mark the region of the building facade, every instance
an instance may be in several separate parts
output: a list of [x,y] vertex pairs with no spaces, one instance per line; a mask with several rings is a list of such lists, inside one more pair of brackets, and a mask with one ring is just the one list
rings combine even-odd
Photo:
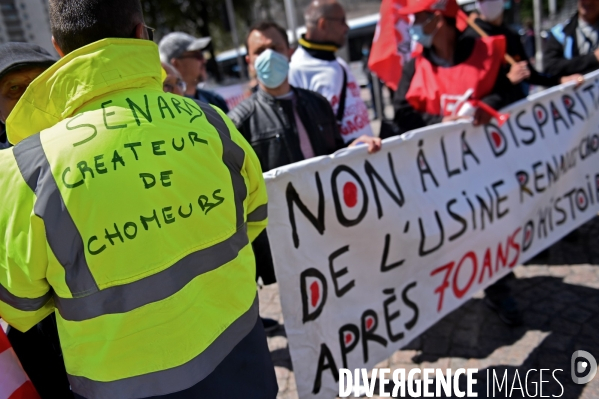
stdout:
[[47,0],[0,0],[0,43],[11,42],[28,42],[36,44],[44,48],[53,54],[56,54],[51,42],[51,33],[50,29],[48,3]]

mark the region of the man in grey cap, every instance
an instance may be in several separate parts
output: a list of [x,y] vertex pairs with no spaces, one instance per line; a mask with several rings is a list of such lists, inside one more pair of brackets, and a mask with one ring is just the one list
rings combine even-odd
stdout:
[[17,42],[11,42],[0,45],[0,120],[2,123],[0,126],[0,149],[8,148],[10,144],[7,139],[4,124],[10,113],[31,82],[46,69],[56,61],[56,57],[52,56],[44,49],[34,44]]
[[198,86],[205,72],[205,65],[206,61],[204,57],[203,52],[210,43],[211,37],[197,38],[183,32],[172,32],[162,38],[159,44],[159,49],[161,61],[165,63],[170,64],[178,70],[187,86],[185,94],[187,97],[214,105],[218,107],[226,113],[229,111],[226,101],[219,95],[211,91],[200,89]]

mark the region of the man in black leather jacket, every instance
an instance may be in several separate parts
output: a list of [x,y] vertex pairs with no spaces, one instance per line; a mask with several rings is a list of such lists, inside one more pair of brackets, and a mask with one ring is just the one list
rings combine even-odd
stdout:
[[344,142],[337,126],[337,122],[328,101],[318,93],[289,86],[290,99],[280,99],[258,88],[250,98],[244,101],[228,114],[244,137],[251,143],[261,163],[264,172],[282,166],[301,161],[308,158],[302,151],[296,115],[302,123],[313,152],[312,156],[318,156],[331,154],[345,146]]
[[[341,136],[334,113],[328,101],[318,93],[290,86],[287,79],[288,60],[291,53],[285,30],[276,24],[269,22],[262,22],[250,28],[247,40],[247,61],[251,75],[258,76],[258,86],[254,93],[235,108],[227,114],[242,134],[253,147],[260,161],[263,172],[316,156],[329,155],[346,146]],[[257,275],[262,277],[264,284],[276,283],[268,239],[264,231],[253,243],[257,266]],[[380,150],[381,145],[380,139],[368,136],[361,136],[349,145],[367,144],[370,153]],[[263,65],[261,74],[257,73],[254,65],[258,57],[267,50],[279,53],[272,55],[274,60],[266,61],[267,68]],[[272,80],[274,75],[278,75],[279,79]]]
[[[286,78],[276,87],[270,88],[258,79],[258,86],[254,93],[227,114],[242,134],[252,145],[260,160],[263,171],[286,165],[316,156],[328,155],[346,146],[341,136],[335,115],[328,101],[318,93],[290,86]],[[246,60],[251,74],[256,76],[255,61],[264,51],[270,49],[288,58],[291,53],[285,30],[274,23],[264,22],[252,26],[248,35]],[[376,152],[380,147],[380,139],[362,135],[348,146],[367,144],[370,152]]]

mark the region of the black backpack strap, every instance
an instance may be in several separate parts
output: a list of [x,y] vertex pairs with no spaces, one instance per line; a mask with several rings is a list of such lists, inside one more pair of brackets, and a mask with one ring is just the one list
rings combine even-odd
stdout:
[[343,72],[343,84],[340,95],[339,101],[339,105],[336,116],[339,125],[341,125],[343,120],[345,109],[347,86],[347,73],[344,67],[340,64],[339,64]]

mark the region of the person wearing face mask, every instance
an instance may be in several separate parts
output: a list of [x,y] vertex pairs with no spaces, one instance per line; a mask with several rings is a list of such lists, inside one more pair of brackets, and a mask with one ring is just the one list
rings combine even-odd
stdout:
[[[336,117],[326,98],[315,92],[294,87],[289,84],[288,79],[290,48],[285,30],[274,22],[261,22],[251,27],[246,41],[247,51],[246,60],[248,64],[250,75],[257,78],[258,86],[253,94],[227,114],[240,132],[252,146],[258,157],[263,171],[266,171],[317,156],[328,155],[346,146],[339,130]],[[257,277],[261,277],[265,285],[276,282],[268,238],[264,231],[252,242],[256,257]],[[354,140],[350,145],[366,144],[370,153],[378,151],[381,147],[380,139],[364,135]],[[275,328],[278,324],[269,319],[263,319],[263,326],[268,330]]]
[[[506,52],[517,62],[512,65],[505,63],[500,73],[506,74],[511,83],[518,88],[517,95],[513,100],[517,100],[527,97],[529,85],[535,85],[549,87],[572,80],[582,82],[583,78],[581,74],[576,74],[569,76],[550,76],[539,73],[533,66],[528,59],[526,52],[518,34],[510,29],[503,21],[504,4],[504,0],[477,0],[475,4],[480,16],[474,20],[475,24],[485,33],[489,36],[504,36],[506,39]],[[471,26],[465,32],[466,36],[477,38],[481,36]]]
[[[420,43],[423,48],[421,52],[405,64],[399,87],[394,98],[395,113],[395,122],[403,132],[429,125],[461,119],[460,108],[470,99],[484,102],[493,108],[498,109],[517,99],[518,91],[501,71],[501,67],[504,61],[506,45],[504,36],[476,38],[461,32],[456,27],[456,18],[458,11],[458,6],[455,0],[408,0],[407,7],[399,11],[405,14],[413,14],[414,21],[410,31],[412,38]],[[521,325],[521,316],[504,279],[493,287],[487,290],[487,305],[496,310],[502,321],[509,325]],[[475,125],[488,123],[492,117],[480,108],[474,110],[473,121]]]
[[[318,93],[292,86],[288,80],[290,48],[285,30],[274,22],[261,22],[251,27],[246,41],[247,51],[246,59],[250,74],[257,78],[258,86],[255,92],[227,114],[242,134],[252,145],[260,161],[263,171],[266,171],[316,156],[331,154],[346,146],[340,134],[336,117],[326,99]],[[352,141],[350,147],[365,143],[372,154],[380,149],[380,139],[364,135]]]
[[405,64],[399,85],[394,97],[395,121],[401,133],[429,125],[461,119],[472,118],[474,125],[489,123],[491,116],[481,108],[470,106],[470,111],[463,116],[462,112],[468,108],[468,100],[481,101],[493,108],[498,109],[512,102],[514,97],[514,89],[505,75],[499,73],[505,54],[505,38],[495,37],[476,39],[463,34],[456,28],[456,17],[459,9],[455,0],[408,0],[407,6],[397,11],[406,15],[413,15],[414,21],[410,29],[410,33],[413,39],[421,44],[422,51]]

